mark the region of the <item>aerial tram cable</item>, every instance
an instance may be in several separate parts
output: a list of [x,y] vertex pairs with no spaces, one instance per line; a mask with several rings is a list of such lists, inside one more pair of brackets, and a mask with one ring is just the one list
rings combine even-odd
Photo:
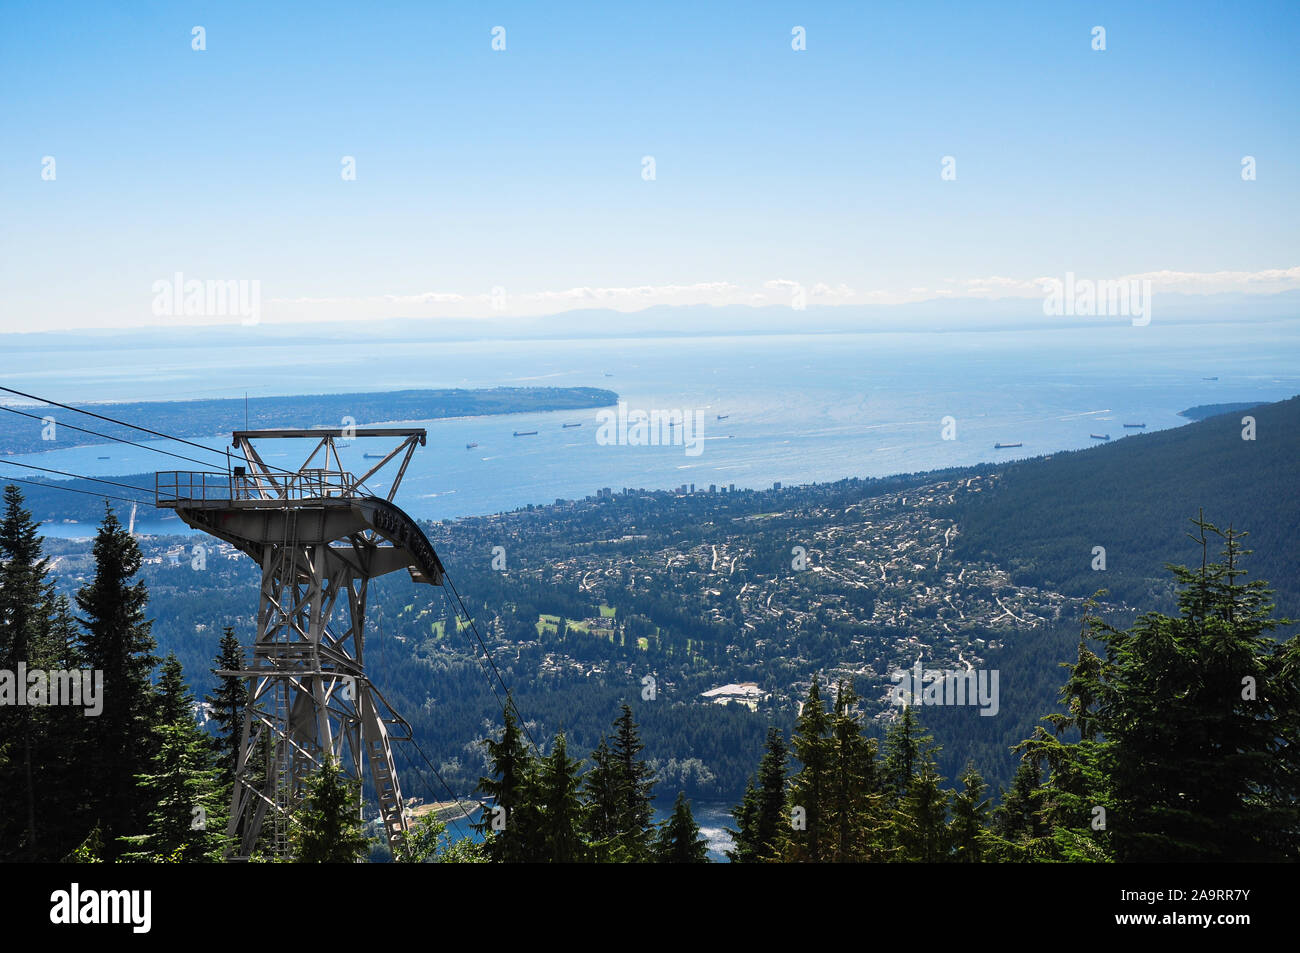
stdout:
[[[451,800],[455,803],[469,825],[473,825],[473,819],[461,804],[461,798],[455,794],[413,739],[402,739],[409,740],[414,745],[429,766],[431,771]],[[428,783],[428,777],[410,755],[403,750],[403,756],[409,768],[424,780],[428,788],[432,789],[433,785]],[[459,819],[453,816],[448,818],[449,823],[455,825],[457,832],[461,838],[468,836],[461,828]]]
[[455,802],[468,823],[472,826],[474,822],[470,815],[461,804],[461,798],[454,793],[420,746],[413,737],[409,740],[439,782]]
[[[11,393],[24,398],[85,415],[114,424],[142,432],[162,439],[174,441],[229,460],[229,452],[206,446],[192,441],[101,414],[68,405],[11,388],[0,386],[0,391]],[[59,425],[144,449],[153,450],[193,462],[205,467],[215,465],[210,461],[203,461],[135,443],[126,439],[98,433],[55,421]],[[265,468],[287,474],[292,474],[297,472],[270,464],[264,464]],[[18,410],[0,405],[0,409],[6,410],[36,419],[44,419]]]
[[[526,720],[514,699],[474,622],[454,584],[444,568],[444,579],[448,587],[455,596],[457,602],[482,650],[501,688],[506,691],[509,702],[519,720],[520,726],[529,740],[537,754],[541,755],[541,749],[531,734]],[[497,691],[495,686],[490,686],[503,711],[508,707]],[[450,597],[444,592],[444,597],[450,602]],[[456,606],[452,606],[453,614]]]
[[[0,466],[13,466],[50,473],[57,474],[76,479],[101,483],[139,492],[147,492],[144,488],[101,478],[80,475],[61,470],[41,467],[8,460],[0,459]],[[138,500],[143,505],[153,506],[153,503],[142,500]]]
[[[212,462],[199,460],[194,458],[138,443],[122,438],[79,427],[55,420],[57,426],[103,438],[107,440],[121,443],[137,448],[156,452],[203,466],[212,466]],[[43,421],[45,418],[0,404],[0,410]],[[213,453],[221,452],[210,448]]]
[[[410,730],[412,737],[403,739],[395,739],[401,741],[409,741],[417,750],[450,798],[456,803],[466,820],[472,827],[473,819],[461,805],[461,799],[453,791],[413,737],[413,729]],[[379,640],[376,656],[379,668],[385,668],[387,661],[386,640]],[[403,757],[409,766],[420,775],[419,767],[407,753],[403,750]],[[465,834],[459,827],[459,821],[453,817],[448,820],[457,827],[458,834],[463,838]],[[410,728],[410,722],[394,709],[393,713]],[[424,776],[425,783],[431,790],[433,785],[428,785],[427,776]]]
[[132,424],[110,417],[16,390],[11,388],[0,386],[0,391],[10,393],[21,397],[89,416],[107,422],[123,426],[164,439],[169,439],[211,453],[221,453],[221,452],[197,443],[137,425]]
[[27,484],[42,488],[49,488],[107,499],[138,504],[142,501],[86,490],[81,490],[71,487],[60,486],[55,483],[48,483],[8,476],[0,477],[0,482],[13,482]]

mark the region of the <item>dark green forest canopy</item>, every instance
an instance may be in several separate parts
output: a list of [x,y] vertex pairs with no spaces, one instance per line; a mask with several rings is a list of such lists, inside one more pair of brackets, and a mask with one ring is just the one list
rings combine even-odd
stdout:
[[1179,416],[1194,420],[1202,420],[1215,416],[1241,411],[1260,406],[1259,402],[1231,402],[1225,403],[1198,405],[1179,412]]
[[[954,548],[960,558],[990,558],[1011,571],[1013,578],[1084,598],[1100,587],[1127,604],[1167,610],[1174,604],[1172,581],[1164,567],[1167,563],[1186,564],[1199,557],[1199,549],[1187,536],[1187,519],[1202,511],[1218,525],[1250,532],[1243,545],[1254,552],[1245,563],[1253,578],[1267,578],[1274,588],[1280,614],[1300,617],[1300,471],[1300,397],[1215,417],[1185,427],[1129,437],[1109,444],[1005,466],[992,491],[958,498],[955,514],[963,530]],[[1106,570],[1091,569],[1096,545],[1106,548]],[[1254,418],[1254,439],[1243,439],[1245,415]]]

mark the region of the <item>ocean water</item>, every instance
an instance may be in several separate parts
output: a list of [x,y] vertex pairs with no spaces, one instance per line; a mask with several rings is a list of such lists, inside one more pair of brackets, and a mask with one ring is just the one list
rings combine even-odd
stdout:
[[[631,411],[683,412],[700,421],[698,453],[685,446],[601,445],[596,410],[413,422],[429,428],[428,446],[418,450],[396,500],[418,518],[443,519],[588,496],[602,487],[672,488],[685,484],[762,488],[1006,460],[1094,445],[1093,432],[1125,439],[1124,423],[1145,423],[1147,432],[1186,424],[1177,412],[1200,403],[1277,400],[1300,393],[1300,321],[1230,325],[1065,328],[1030,331],[807,334],[583,340],[388,343],[327,341],[311,347],[237,346],[200,350],[171,347],[61,351],[10,346],[0,356],[0,382],[65,403],[388,390],[422,387],[593,386],[615,390]],[[94,477],[199,467],[142,449],[113,445],[48,451],[11,459]],[[291,440],[266,445],[267,462],[291,469],[304,449]],[[344,451],[345,465],[363,473],[362,453],[380,450],[383,442],[359,440]],[[137,516],[137,531],[173,531],[179,524],[144,509]],[[55,524],[49,532],[82,536],[87,528]],[[0,427],[37,425],[8,413]],[[199,442],[220,449],[229,441],[224,433]],[[955,439],[944,439],[944,417],[955,421]],[[1024,444],[1020,449],[995,449],[996,442]],[[212,470],[224,471],[224,461],[214,452]],[[25,475],[0,463],[0,475]],[[382,473],[371,488],[388,489]],[[156,442],[189,455],[201,452]]]

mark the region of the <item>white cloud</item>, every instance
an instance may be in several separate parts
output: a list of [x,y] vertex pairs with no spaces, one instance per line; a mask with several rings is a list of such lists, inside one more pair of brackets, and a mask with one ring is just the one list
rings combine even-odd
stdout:
[[[756,287],[721,281],[680,284],[623,286],[581,286],[564,289],[513,291],[507,287],[503,297],[495,299],[490,291],[475,293],[432,291],[414,294],[384,294],[352,298],[270,298],[263,307],[266,321],[316,321],[397,317],[432,318],[537,317],[567,310],[597,307],[630,313],[654,306],[725,305],[788,306],[794,291],[804,288],[810,305],[826,306],[902,304],[938,298],[955,299],[1040,298],[1046,282],[1064,279],[1064,275],[1026,278],[994,275],[972,278],[944,278],[943,288],[916,287],[858,290],[842,282],[802,281],[784,277],[768,279]],[[1121,275],[1076,274],[1076,280],[1149,280],[1160,291],[1199,294],[1234,292],[1265,294],[1300,288],[1300,267],[1254,271],[1191,272],[1167,270]]]
[[[410,293],[377,292],[364,297],[272,297],[273,281],[262,280],[261,320],[266,324],[372,320],[390,318],[467,319],[514,317],[543,317],[567,311],[597,308],[629,313],[656,306],[719,306],[790,307],[794,293],[803,288],[808,306],[823,307],[899,305],[927,300],[990,300],[1004,298],[1041,298],[1045,282],[1065,279],[1063,274],[1038,277],[991,276],[937,279],[930,287],[919,285],[863,289],[841,282],[776,277],[748,286],[725,280],[682,284],[615,286],[583,286],[555,289],[432,290]],[[1200,295],[1228,292],[1264,295],[1300,289],[1300,266],[1262,270],[1201,272],[1162,270],[1120,275],[1094,274],[1075,271],[1076,280],[1150,280],[1154,291]],[[145,315],[108,326],[124,327],[182,323],[172,318],[162,321],[147,315],[148,297],[134,302],[134,311]],[[21,327],[0,325],[0,331],[35,330],[31,325]],[[198,319],[184,323],[219,323],[222,319]],[[43,330],[61,326],[51,321]]]

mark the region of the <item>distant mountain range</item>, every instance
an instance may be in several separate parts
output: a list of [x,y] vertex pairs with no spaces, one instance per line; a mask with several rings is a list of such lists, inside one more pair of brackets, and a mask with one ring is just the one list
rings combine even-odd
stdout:
[[[956,296],[901,304],[824,306],[812,304],[802,310],[781,306],[751,307],[739,305],[656,306],[631,312],[599,308],[573,310],[539,317],[415,318],[382,314],[364,322],[264,323],[231,334],[228,327],[200,326],[4,335],[6,340],[41,339],[62,350],[103,347],[104,339],[113,339],[115,346],[155,347],[179,344],[189,347],[242,348],[259,343],[316,343],[337,339],[381,341],[648,337],[857,332],[1045,330],[1070,327],[1128,326],[1128,317],[1045,316],[1042,297],[973,298]],[[1300,291],[1260,294],[1228,293],[1193,295],[1153,291],[1151,323],[1269,322],[1300,317]]]

